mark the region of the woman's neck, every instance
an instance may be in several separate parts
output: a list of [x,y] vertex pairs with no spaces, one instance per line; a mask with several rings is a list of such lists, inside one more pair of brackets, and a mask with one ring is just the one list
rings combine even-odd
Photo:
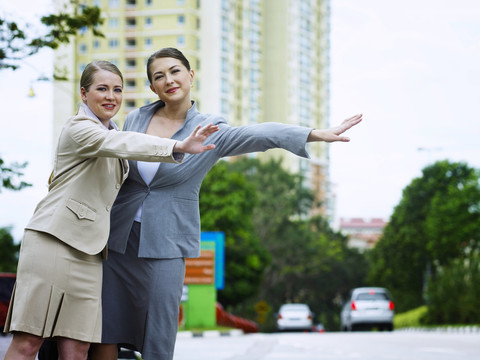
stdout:
[[165,103],[165,105],[161,110],[161,115],[165,118],[174,121],[185,120],[187,115],[188,110],[192,107],[191,101],[189,99],[188,102],[183,102],[180,104],[169,104]]

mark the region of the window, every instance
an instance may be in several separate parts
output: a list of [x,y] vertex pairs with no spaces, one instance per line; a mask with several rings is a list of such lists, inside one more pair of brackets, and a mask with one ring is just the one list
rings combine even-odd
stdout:
[[136,59],[126,59],[126,67],[129,69],[135,68],[136,66]]
[[152,20],[152,18],[150,17],[146,17],[145,20],[145,27],[151,27],[153,23]]
[[177,5],[184,5],[185,4],[185,0],[177,0]]
[[127,100],[125,103],[127,108],[134,108],[135,106],[135,100]]
[[114,17],[115,18],[110,18],[109,21],[109,27],[112,28],[118,28],[118,24],[119,24],[118,18]]
[[151,6],[152,4],[152,0],[145,0],[145,4],[148,6]]
[[222,99],[221,102],[221,111],[223,114],[227,114],[228,112],[228,104],[226,100],[224,99]]
[[222,78],[221,83],[221,90],[223,94],[227,94],[228,92],[228,83],[226,79],[224,78]]
[[134,18],[127,18],[126,20],[126,24],[127,28],[132,28],[136,27],[136,19]]
[[101,8],[101,0],[94,0],[93,5],[98,7]]
[[127,7],[136,6],[136,0],[126,0],[126,3]]
[[119,0],[109,0],[109,8],[118,8],[119,6]]
[[152,39],[150,38],[145,38],[145,42],[144,43],[146,48],[151,48],[153,43],[152,44]]
[[177,46],[182,47],[185,45],[185,37],[183,35],[179,35],[178,37],[177,35]]
[[119,44],[118,39],[110,39],[109,42],[109,48],[115,49],[113,48],[118,48]]
[[131,89],[136,87],[136,83],[135,79],[129,79],[127,80],[126,81],[126,87]]
[[224,57],[222,57],[221,62],[221,68],[223,73],[227,73],[228,71],[228,63],[226,58]]
[[134,38],[129,38],[126,40],[126,44],[127,48],[135,48],[136,46],[136,39]]
[[100,41],[96,40],[94,40],[93,43],[93,47],[94,49],[98,49],[100,46]]
[[79,53],[83,54],[86,53],[87,49],[87,45],[83,43],[79,44]]
[[178,15],[177,20],[177,24],[181,26],[183,26],[185,23],[185,16],[183,15]]

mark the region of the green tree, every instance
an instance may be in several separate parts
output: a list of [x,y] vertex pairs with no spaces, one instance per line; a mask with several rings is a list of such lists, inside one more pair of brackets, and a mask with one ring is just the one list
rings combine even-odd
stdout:
[[478,183],[478,172],[463,163],[451,163],[447,161],[440,161],[423,169],[422,177],[414,179],[403,191],[402,199],[395,208],[388,225],[385,228],[381,239],[371,253],[371,264],[368,278],[372,283],[389,288],[396,301],[398,311],[404,311],[417,307],[424,303],[427,280],[431,273],[435,274],[435,267],[465,255],[469,248],[478,248],[480,190]]
[[202,183],[200,198],[200,207],[202,231],[223,231],[225,235],[225,288],[218,293],[219,302],[225,307],[234,306],[257,293],[265,266],[268,262],[268,255],[253,232],[252,215],[257,199],[254,185],[248,183],[244,175],[238,172],[229,171],[226,162],[221,161],[211,170]]
[[41,30],[32,28],[28,25],[23,25],[10,19],[0,17],[0,69],[17,69],[20,65],[20,61],[36,53],[43,48],[57,49],[61,44],[68,44],[73,36],[77,34],[80,30],[91,30],[95,36],[103,37],[103,34],[98,30],[98,26],[103,23],[100,10],[97,6],[89,7],[91,6],[79,5],[79,0],[70,0],[70,6],[56,14],[50,14],[42,17],[40,20],[43,25]]
[[0,228],[0,250],[1,248],[0,257],[0,272],[16,272],[17,263],[18,259],[18,253],[20,246],[19,244],[14,244],[14,240],[10,232],[11,228],[7,228],[3,227],[5,228]]
[[428,305],[427,312],[422,321],[427,324],[480,324],[480,308],[477,301],[480,297],[480,252],[475,252],[468,259],[458,258],[451,261],[446,266],[440,266],[437,270],[436,276],[429,281],[427,293],[428,297]]
[[12,190],[20,190],[26,187],[32,186],[31,184],[20,180],[19,178],[23,176],[22,170],[27,166],[26,162],[21,164],[15,163],[8,165],[5,164],[3,159],[0,157],[0,193],[2,188]]
[[[312,206],[313,194],[303,184],[304,179],[300,175],[292,174],[282,168],[280,159],[261,162],[256,159],[242,158],[228,164],[229,168],[242,172],[250,183],[256,186],[258,201],[253,211],[253,221],[255,232],[260,239],[261,243],[268,251],[272,259],[265,271],[259,294],[254,301],[262,300],[267,302],[273,311],[282,303],[294,301],[308,303],[317,315],[317,321],[321,321],[330,329],[338,329],[341,298],[346,295],[350,288],[362,285],[367,271],[365,257],[356,251],[347,247],[347,238],[341,234],[333,231],[326,220],[321,217],[308,218],[308,212]],[[271,323],[265,326],[272,328],[273,322],[270,314]]]

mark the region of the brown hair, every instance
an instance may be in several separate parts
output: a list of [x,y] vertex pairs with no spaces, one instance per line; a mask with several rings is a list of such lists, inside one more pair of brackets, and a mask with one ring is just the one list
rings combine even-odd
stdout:
[[99,61],[94,61],[88,64],[83,71],[81,76],[80,83],[80,87],[85,89],[87,92],[94,81],[94,76],[97,71],[101,70],[105,70],[113,73],[118,75],[121,79],[123,86],[123,78],[122,74],[116,65],[108,61],[98,60]]
[[170,47],[166,47],[168,48],[163,48],[157,51],[150,56],[147,61],[147,76],[151,84],[152,82],[152,75],[150,72],[150,67],[153,61],[159,58],[173,58],[177,59],[186,67],[189,72],[191,69],[189,62],[180,50]]

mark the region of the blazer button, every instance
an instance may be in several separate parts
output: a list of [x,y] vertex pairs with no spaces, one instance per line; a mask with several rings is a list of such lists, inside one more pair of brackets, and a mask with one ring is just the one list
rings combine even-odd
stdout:
[[116,184],[115,187],[117,189],[121,188],[120,187],[120,184]]
[[111,208],[111,206],[107,206],[106,209],[107,212],[109,212]]

